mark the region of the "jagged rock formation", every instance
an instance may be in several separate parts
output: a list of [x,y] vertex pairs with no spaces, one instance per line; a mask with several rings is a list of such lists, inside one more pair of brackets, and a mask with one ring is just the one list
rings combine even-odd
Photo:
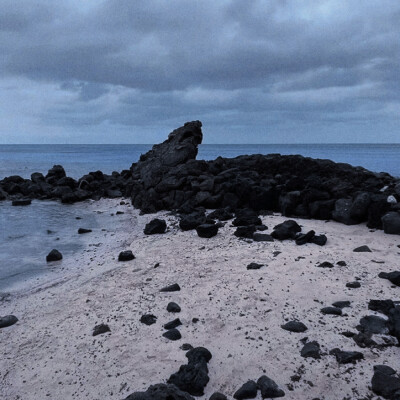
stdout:
[[75,202],[90,198],[130,196],[134,206],[147,213],[163,210],[178,210],[182,214],[189,214],[199,207],[214,209],[225,208],[229,211],[247,208],[257,211],[264,210],[280,212],[287,216],[307,217],[317,219],[332,219],[345,224],[367,223],[368,227],[382,229],[389,233],[400,234],[400,182],[386,173],[374,173],[363,168],[346,164],[294,155],[283,156],[278,154],[262,155],[245,155],[230,159],[220,157],[212,161],[196,160],[198,146],[202,141],[201,121],[192,121],[173,131],[163,143],[156,145],[128,170],[107,175],[99,171],[89,173],[77,181],[66,176],[62,166],[54,166],[45,177],[39,173],[33,173],[30,181],[17,176],[11,176],[0,181],[0,198],[13,200],[23,198],[60,199],[64,202]]

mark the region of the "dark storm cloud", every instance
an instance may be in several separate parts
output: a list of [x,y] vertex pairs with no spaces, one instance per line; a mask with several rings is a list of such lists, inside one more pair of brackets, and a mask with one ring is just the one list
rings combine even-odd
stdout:
[[[229,142],[232,131],[249,128],[252,134],[244,139],[254,142],[289,140],[294,141],[374,141],[372,128],[365,129],[366,122],[385,132],[382,140],[399,141],[395,134],[400,125],[398,118],[400,107],[400,27],[400,4],[396,1],[311,1],[302,3],[295,1],[208,1],[194,2],[178,0],[169,1],[91,0],[84,2],[74,0],[59,2],[22,0],[17,2],[4,0],[0,17],[0,70],[2,74],[2,88],[8,88],[0,99],[9,122],[3,120],[0,128],[4,135],[26,137],[26,130],[41,132],[53,130],[55,141],[69,136],[70,130],[81,131],[85,140],[96,142],[96,134],[84,135],[88,127],[97,127],[99,136],[112,129],[115,140],[131,141],[132,137],[126,137],[126,128],[150,131],[164,125],[165,131],[189,119],[200,119],[211,128],[216,127],[213,142]],[[342,136],[331,124],[347,125]],[[133,140],[147,142],[146,137],[135,136]],[[327,135],[321,138],[321,131]]]

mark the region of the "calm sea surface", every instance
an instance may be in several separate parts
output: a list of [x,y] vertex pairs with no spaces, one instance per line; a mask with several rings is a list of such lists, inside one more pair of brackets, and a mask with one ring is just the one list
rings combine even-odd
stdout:
[[[27,285],[45,272],[48,267],[44,261],[45,256],[54,246],[67,256],[71,256],[82,248],[81,238],[75,233],[81,222],[75,219],[78,216],[83,218],[87,227],[98,228],[99,224],[97,216],[81,209],[78,205],[68,206],[53,202],[34,201],[30,207],[11,207],[10,202],[0,202],[0,292],[12,291],[16,286]],[[0,145],[0,179],[12,175],[19,175],[28,179],[33,172],[45,173],[55,164],[63,165],[68,175],[77,179],[89,171],[101,170],[106,173],[127,169],[144,153],[150,149],[152,145]],[[234,157],[244,154],[298,154],[361,166],[376,172],[387,172],[395,176],[400,176],[400,144],[301,144],[297,145],[200,145],[198,159],[212,160],[219,156],[226,157]],[[107,220],[102,219],[102,227],[107,228]]]

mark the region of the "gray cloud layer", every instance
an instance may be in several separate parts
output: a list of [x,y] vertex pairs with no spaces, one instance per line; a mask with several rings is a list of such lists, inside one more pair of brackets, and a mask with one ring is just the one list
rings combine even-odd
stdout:
[[202,119],[207,142],[219,143],[242,142],[399,142],[400,122],[400,4],[397,0],[349,1],[332,0],[299,2],[294,0],[246,1],[223,1],[99,0],[53,2],[48,0],[3,0],[0,18],[0,124],[1,142],[134,142],[148,143],[160,140],[173,128],[190,119]]

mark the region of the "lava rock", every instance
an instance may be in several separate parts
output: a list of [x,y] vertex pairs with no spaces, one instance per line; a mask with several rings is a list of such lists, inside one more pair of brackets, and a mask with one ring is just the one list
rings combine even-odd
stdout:
[[315,231],[313,229],[305,234],[300,234],[297,236],[296,237],[295,241],[296,245],[303,245],[312,241],[312,240],[315,235]]
[[395,370],[387,366],[383,365],[374,366],[374,372],[371,383],[372,385],[372,390],[376,395],[382,396],[386,399],[391,399],[395,400],[399,399],[400,391],[400,378],[396,374]]
[[288,331],[298,333],[304,332],[308,329],[305,324],[299,321],[298,321],[292,320],[294,321],[290,321],[283,325],[281,325],[281,328]]
[[366,316],[360,319],[360,326],[358,327],[361,331],[366,332],[364,331],[370,332],[373,334],[387,334],[389,331],[388,326],[387,328],[388,321],[380,317],[372,315],[368,316]]
[[351,213],[353,201],[350,199],[338,199],[335,203],[335,207],[332,213],[332,218],[336,221],[343,223],[347,225],[353,225],[359,223],[352,217]]
[[400,214],[397,212],[389,212],[382,217],[382,223],[384,232],[388,234],[400,234]]
[[141,316],[140,321],[142,323],[149,326],[155,323],[156,323],[157,317],[151,314],[145,314]]
[[209,399],[210,400],[228,400],[226,396],[223,394],[219,392],[214,392]]
[[350,301],[337,301],[332,304],[333,306],[341,309],[346,307],[350,307],[351,304]]
[[339,316],[342,315],[342,309],[337,307],[325,307],[321,309],[321,312],[324,314],[331,315],[335,315]]
[[78,230],[78,234],[83,234],[92,232],[92,231],[91,229],[79,228]]
[[111,331],[108,325],[103,323],[95,326],[93,331],[92,336],[95,336],[106,333],[107,332],[111,332]]
[[258,388],[257,383],[252,380],[250,380],[244,384],[234,393],[233,397],[238,400],[251,399],[255,398],[257,396]]
[[331,263],[326,261],[324,262],[323,262],[317,265],[317,267],[322,268],[332,268],[335,266]]
[[294,239],[296,235],[296,233],[301,232],[301,228],[297,223],[296,221],[292,220],[288,220],[284,222],[275,226],[271,235],[274,239],[281,240]]
[[178,329],[173,328],[164,333],[163,334],[162,336],[170,340],[174,341],[178,340],[182,338],[181,334]]
[[254,233],[253,234],[252,239],[257,242],[273,242],[274,240],[272,236],[268,234],[264,234],[256,232]]
[[182,325],[182,323],[179,318],[176,319],[167,323],[162,327],[167,330],[174,329],[181,325]]
[[320,346],[318,342],[314,341],[310,342],[309,342],[304,345],[301,351],[301,356],[305,358],[312,357],[310,358],[319,359],[321,358]]
[[27,206],[31,204],[32,200],[30,199],[17,199],[12,201],[12,206]]
[[182,230],[185,231],[194,229],[203,224],[206,222],[206,218],[204,214],[205,213],[201,213],[195,212],[197,213],[192,213],[181,217],[179,225]]
[[160,292],[171,292],[180,291],[181,289],[179,285],[179,284],[176,283],[165,287],[161,289],[160,288]]
[[165,221],[165,220],[158,219],[154,219],[148,223],[145,227],[144,232],[147,235],[158,234],[162,234],[166,232],[167,225]]
[[234,233],[235,236],[241,238],[247,238],[252,239],[255,232],[256,232],[256,228],[255,225],[250,225],[248,226],[239,226]]
[[256,215],[244,215],[242,216],[237,217],[233,220],[232,224],[237,227],[240,226],[258,225],[262,225],[262,222],[260,218]]
[[46,256],[46,261],[49,262],[58,261],[62,259],[63,258],[61,253],[58,250],[54,249]]
[[167,310],[168,312],[177,313],[181,312],[181,308],[178,304],[174,302],[169,302],[167,306]]
[[336,348],[332,350],[328,353],[335,356],[338,363],[341,364],[355,363],[357,361],[364,359],[364,355],[360,352],[354,351],[343,351],[337,348]]
[[255,263],[254,262],[247,265],[247,270],[257,270],[264,266],[264,264],[261,264]]
[[199,237],[206,238],[210,238],[217,235],[218,231],[218,225],[214,224],[202,224],[196,227],[196,231]]
[[347,263],[344,261],[338,261],[336,264],[340,266],[347,266]]
[[380,278],[389,280],[392,283],[397,286],[400,286],[400,271],[394,271],[389,273],[383,272],[379,273],[379,275],[378,275]]
[[6,315],[8,316],[0,317],[0,328],[3,328],[11,326],[18,322],[18,318],[16,316],[12,315]]
[[314,236],[313,236],[310,242],[317,245],[322,246],[323,246],[327,243],[327,239],[326,235],[316,235]]
[[135,259],[135,257],[132,252],[131,250],[128,250],[120,252],[118,259],[118,261],[125,262],[125,261],[129,261]]
[[150,386],[145,392],[135,392],[124,399],[126,400],[194,400],[194,398],[187,393],[181,390],[173,384],[158,384]]
[[285,392],[270,378],[264,375],[258,379],[257,383],[259,390],[260,388],[262,398],[277,398],[285,396]]
[[353,252],[372,252],[370,248],[366,245],[362,245],[364,246],[360,246],[354,249]]
[[361,286],[360,282],[356,281],[352,281],[354,282],[350,282],[346,283],[346,287],[351,288],[360,288]]
[[369,309],[371,310],[380,312],[386,315],[389,315],[390,311],[396,306],[392,300],[370,300],[368,306]]

